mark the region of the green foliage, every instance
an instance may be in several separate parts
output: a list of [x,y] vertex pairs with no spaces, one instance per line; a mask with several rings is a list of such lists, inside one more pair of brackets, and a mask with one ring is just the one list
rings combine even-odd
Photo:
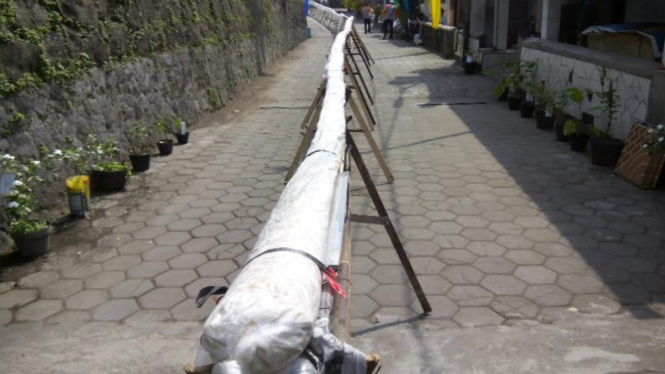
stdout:
[[130,154],[135,155],[141,155],[148,154],[152,150],[153,144],[153,129],[145,126],[139,123],[138,123],[128,129],[129,145],[130,149],[129,150]]
[[27,234],[37,232],[45,229],[49,226],[47,222],[42,220],[15,220],[10,223],[10,232],[13,234]]
[[499,83],[494,89],[494,93],[497,98],[503,95],[508,89],[510,93],[516,93],[521,90],[529,90],[531,93],[536,88],[535,77],[537,70],[537,62],[524,60],[522,61],[508,61],[496,68],[492,69],[487,69],[483,72],[490,75],[498,75],[502,77]]
[[21,127],[20,125],[22,121],[26,118],[24,114],[20,112],[13,112],[15,113],[7,117],[7,124],[0,132],[4,137],[8,137],[16,134],[20,132]]
[[154,129],[154,133],[161,137],[161,136],[168,137],[172,133],[170,124],[168,124],[166,120],[160,120],[153,124]]
[[599,67],[598,70],[602,91],[592,92],[599,97],[600,103],[600,107],[591,108],[591,110],[604,112],[607,116],[608,120],[607,128],[603,133],[608,134],[610,130],[612,123],[616,118],[619,112],[618,108],[620,101],[620,97],[616,87],[616,81],[609,78],[608,72],[605,67]]

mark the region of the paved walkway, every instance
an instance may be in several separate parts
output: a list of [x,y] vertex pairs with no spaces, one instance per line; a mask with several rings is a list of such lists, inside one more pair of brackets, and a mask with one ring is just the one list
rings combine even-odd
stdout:
[[[373,69],[376,79],[371,83],[378,123],[375,133],[397,181],[386,185],[375,161],[363,150],[433,308],[432,316],[419,320],[420,310],[383,228],[354,223],[352,323],[359,344],[370,351],[389,353],[385,373],[438,372],[457,366],[452,372],[569,372],[560,357],[572,353],[570,365],[597,369],[609,362],[611,370],[656,369],[665,365],[657,352],[663,340],[647,333],[662,331],[665,312],[665,194],[636,189],[612,174],[612,170],[591,165],[586,156],[573,153],[550,132],[536,129],[534,120],[525,120],[491,98],[492,81],[484,76],[464,76],[461,68],[423,49],[400,41],[381,41],[374,34],[364,38],[377,63]],[[92,372],[177,372],[193,351],[202,320],[210,313],[212,302],[197,310],[192,300],[202,286],[232,282],[283,189],[282,180],[299,140],[298,126],[319,83],[330,36],[316,24],[314,36],[277,65],[257,105],[238,114],[228,111],[208,118],[210,126],[193,131],[191,145],[176,148],[172,156],[154,161],[154,167],[126,193],[96,199],[97,216],[62,235],[81,244],[58,249],[39,265],[40,271],[21,278],[15,288],[0,287],[0,344],[0,372],[87,372],[93,362]],[[600,329],[619,324],[615,332],[604,332],[607,342],[628,343],[625,356],[598,348],[556,352],[548,369],[533,362],[505,367],[520,358],[521,350],[533,344],[533,355],[548,356],[547,338],[567,347],[571,341],[592,337],[597,330],[584,330],[591,324]],[[371,205],[355,174],[352,195],[353,213],[372,213]],[[469,352],[484,351],[489,354],[471,369]],[[552,330],[545,325],[575,319],[571,327]],[[493,351],[482,343],[494,336]],[[507,354],[502,338],[514,342]],[[106,351],[97,356],[91,344]],[[458,343],[440,340],[454,336]],[[117,368],[118,357],[128,358]],[[427,102],[445,105],[418,106]]]

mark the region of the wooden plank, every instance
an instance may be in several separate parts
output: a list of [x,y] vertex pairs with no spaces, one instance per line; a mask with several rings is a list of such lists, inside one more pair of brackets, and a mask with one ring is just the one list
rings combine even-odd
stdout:
[[347,132],[346,138],[352,156],[369,194],[380,217],[386,217],[386,222],[384,226],[403,267],[423,309],[424,313],[430,313],[432,309],[419,281],[396,231],[392,223],[379,194],[359,151],[350,133]]
[[349,101],[351,108],[358,121],[370,147],[376,158],[389,184],[394,182],[394,178],[382,154],[380,149],[376,143],[372,135],[370,130],[364,120],[361,116],[357,105],[352,96]]
[[308,111],[300,127],[301,129],[305,129],[310,119],[316,108],[320,105],[322,100],[324,96],[325,86],[325,81],[322,82],[318,89],[314,99],[308,110]]
[[374,102],[370,92],[367,86],[363,76],[358,65],[357,64],[356,60],[354,59],[348,44],[346,46],[347,54],[348,58],[352,61],[354,66],[355,66],[355,70],[354,75],[360,78],[360,81],[364,89],[367,96],[370,101],[371,105],[374,105]]
[[352,88],[358,93],[359,100],[366,115],[370,124],[373,126],[377,124],[372,114],[369,106],[367,102],[355,76],[348,61],[348,56],[345,56],[345,69],[350,80]]
[[315,131],[321,113],[322,107],[322,102],[316,107],[315,115],[311,117],[310,121],[302,140],[298,148],[288,172],[285,178],[285,181],[288,182],[293,176],[297,170],[302,158],[309,147]]

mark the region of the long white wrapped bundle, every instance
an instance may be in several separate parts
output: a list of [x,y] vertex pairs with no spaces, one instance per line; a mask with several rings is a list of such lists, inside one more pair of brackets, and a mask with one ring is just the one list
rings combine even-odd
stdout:
[[319,259],[325,259],[326,246],[333,206],[335,183],[345,145],[345,118],[344,45],[353,25],[353,18],[348,18],[343,32],[336,37],[331,51],[327,68],[327,88],[317,132],[308,151],[309,155],[302,163],[280,198],[249,257],[250,261],[235,280],[220,303],[211,314],[204,325],[203,347],[208,351],[214,362],[233,362],[231,366],[239,368],[243,374],[274,373],[284,368],[301,354],[311,340],[320,302],[322,274],[316,264],[300,254],[284,251],[270,253],[256,257],[268,250],[278,248],[291,248],[305,252]]

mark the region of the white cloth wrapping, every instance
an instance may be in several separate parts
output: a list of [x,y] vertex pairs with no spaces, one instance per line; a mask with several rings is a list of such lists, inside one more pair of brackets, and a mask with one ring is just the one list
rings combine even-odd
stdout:
[[[322,278],[320,270],[312,261],[301,255],[290,252],[275,252],[258,257],[246,266],[237,277],[222,300],[205,322],[202,343],[215,363],[225,363],[219,367],[238,368],[242,374],[264,374],[279,372],[301,355],[311,339],[319,308]],[[292,248],[306,252],[319,259],[325,259],[326,246],[333,206],[335,179],[339,171],[345,144],[345,115],[344,46],[354,20],[349,17],[342,32],[336,38],[331,51],[327,68],[327,88],[317,132],[308,151],[309,156],[304,160],[281,196],[249,257],[251,259],[270,249],[279,248]]]

